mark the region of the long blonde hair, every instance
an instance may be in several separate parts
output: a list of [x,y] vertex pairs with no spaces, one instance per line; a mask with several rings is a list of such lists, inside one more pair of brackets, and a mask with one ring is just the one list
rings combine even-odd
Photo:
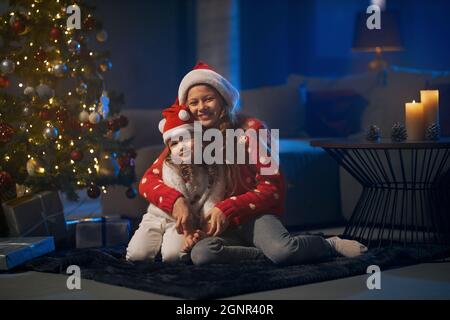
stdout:
[[[213,87],[208,84],[201,84],[212,88],[220,98],[220,102],[222,107],[221,113],[219,117],[217,128],[222,133],[223,139],[223,153],[225,158],[226,152],[226,129],[237,129],[241,127],[241,123],[243,119],[236,114],[236,109],[228,105],[222,95]],[[245,185],[242,180],[239,165],[235,163],[229,164],[226,162],[224,157],[223,161],[226,182],[225,197],[228,197],[235,194],[238,185]],[[185,182],[192,182],[193,178],[193,166],[196,164],[180,164],[176,165],[172,162],[170,147],[169,152],[165,160],[170,165],[177,170]],[[197,165],[203,166],[207,169],[208,177],[208,181],[210,186],[215,182],[218,177],[218,164],[208,165],[203,163]],[[252,190],[249,187],[248,190]],[[205,147],[206,144],[202,146]]]

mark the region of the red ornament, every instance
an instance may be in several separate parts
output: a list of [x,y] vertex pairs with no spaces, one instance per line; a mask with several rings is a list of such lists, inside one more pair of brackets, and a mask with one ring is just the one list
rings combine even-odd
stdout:
[[80,123],[75,117],[69,116],[67,122],[66,120],[62,127],[61,128],[64,132],[71,131],[76,134],[77,134],[81,132],[81,128]]
[[60,28],[59,30],[57,27],[52,27],[50,31],[50,37],[52,40],[56,40],[60,38],[61,34]]
[[126,117],[122,115],[118,118],[118,123],[120,127],[120,128],[124,128],[127,127],[129,122],[127,117]]
[[69,116],[68,111],[65,109],[60,109],[56,111],[56,118],[59,122],[63,123],[67,121]]
[[53,118],[53,114],[52,110],[46,108],[39,111],[39,117],[44,121],[48,121],[52,119]]
[[5,78],[7,77],[0,76],[0,88],[5,88],[9,87],[10,83],[9,79]]
[[5,123],[0,123],[0,142],[5,143],[6,143],[10,141],[15,132],[13,128],[9,125]]
[[11,176],[8,172],[4,171],[1,171],[0,174],[0,190],[5,190],[9,188],[13,185],[13,180]]
[[87,190],[87,194],[90,198],[95,199],[99,197],[101,192],[99,187],[95,185],[94,186],[90,186]]
[[24,32],[26,28],[24,24],[19,20],[15,20],[12,24],[11,27],[14,32],[18,34],[22,33]]
[[83,159],[83,153],[81,151],[77,150],[74,150],[72,151],[70,156],[73,161],[79,161]]
[[47,54],[44,49],[40,48],[39,48],[35,55],[35,59],[39,61],[40,62],[42,62],[46,60],[47,58]]

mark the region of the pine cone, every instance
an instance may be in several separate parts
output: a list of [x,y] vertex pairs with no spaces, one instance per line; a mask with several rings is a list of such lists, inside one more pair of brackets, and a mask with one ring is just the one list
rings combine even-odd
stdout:
[[399,122],[395,122],[392,128],[391,135],[391,137],[392,141],[397,142],[401,142],[406,140],[407,136],[407,131],[405,127],[401,124]]
[[375,125],[371,125],[368,129],[366,133],[366,139],[373,142],[375,141],[379,141],[381,137],[381,132],[380,128]]
[[426,139],[436,141],[434,140],[439,140],[440,136],[440,125],[435,123],[432,123],[426,130]]

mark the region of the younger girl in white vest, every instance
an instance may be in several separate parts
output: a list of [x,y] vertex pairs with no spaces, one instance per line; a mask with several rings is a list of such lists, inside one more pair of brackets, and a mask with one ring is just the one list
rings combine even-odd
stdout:
[[[217,203],[223,200],[225,194],[224,173],[221,165],[199,165],[179,162],[193,159],[193,133],[194,129],[193,118],[186,107],[175,102],[172,106],[163,111],[163,119],[158,127],[163,134],[164,143],[168,146],[169,152],[165,157],[162,169],[162,182],[167,185],[179,191],[190,202],[190,216],[194,218],[189,222],[194,228],[188,233],[181,234],[177,233],[176,219],[151,203],[149,206],[147,212],[143,217],[139,227],[128,244],[126,258],[130,261],[153,261],[160,251],[163,262],[173,262],[190,259],[188,252],[192,246],[204,236],[202,229],[206,231],[204,215]],[[191,137],[185,141],[179,137]]]

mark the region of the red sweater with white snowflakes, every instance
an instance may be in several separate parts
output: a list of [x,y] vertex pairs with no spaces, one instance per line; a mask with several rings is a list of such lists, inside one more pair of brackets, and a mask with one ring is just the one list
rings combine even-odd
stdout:
[[[242,164],[238,165],[241,179],[238,182],[234,193],[216,205],[229,219],[232,224],[240,224],[255,216],[265,213],[270,213],[281,215],[284,210],[284,203],[286,191],[286,184],[283,176],[279,170],[275,170],[269,174],[261,174],[261,168],[271,166],[265,157],[254,157],[257,159],[256,164]],[[164,184],[162,177],[162,168],[163,162],[168,153],[168,148],[166,147],[150,168],[146,171],[139,184],[139,191],[142,196],[150,202],[169,214],[172,213],[173,206],[177,198],[183,195],[178,191]],[[263,123],[259,120],[255,118],[246,118],[241,120],[241,127],[247,133],[246,129],[255,129],[257,134],[259,129],[266,129]],[[247,151],[254,156],[258,154],[256,150],[249,150],[250,143],[254,136],[246,134],[245,142]]]

